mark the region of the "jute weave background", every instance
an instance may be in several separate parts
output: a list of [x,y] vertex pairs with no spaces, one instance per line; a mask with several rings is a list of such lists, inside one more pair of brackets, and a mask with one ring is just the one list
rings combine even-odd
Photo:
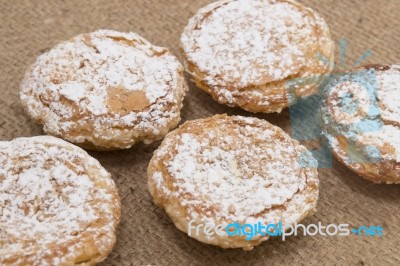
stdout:
[[[348,223],[352,226],[381,224],[384,228],[385,237],[359,237],[352,235],[348,237],[291,237],[285,242],[275,238],[249,252],[238,250],[226,250],[199,243],[177,230],[164,213],[153,204],[147,190],[146,167],[159,142],[148,146],[140,144],[129,150],[107,153],[91,153],[110,171],[118,186],[124,214],[118,232],[118,242],[113,252],[103,265],[248,265],[307,265],[400,265],[400,227],[400,186],[386,186],[374,185],[359,178],[334,161],[333,168],[319,170],[321,185],[318,213],[304,222],[309,223]],[[0,8],[0,140],[9,140],[17,137],[40,135],[43,131],[23,113],[19,103],[19,84],[26,68],[35,61],[36,57],[57,43],[80,33],[106,28],[122,31],[135,31],[155,44],[168,47],[181,58],[178,49],[180,34],[189,17],[211,0],[193,1],[188,0],[148,1],[140,0],[126,1],[21,1],[1,0]],[[400,63],[400,0],[351,0],[345,1],[323,0],[303,0],[302,2],[318,11],[327,20],[335,41],[345,37],[349,42],[347,61],[350,65],[369,48],[374,54],[365,62]],[[253,115],[246,112],[218,105],[207,95],[190,84],[190,90],[184,102],[183,120],[205,117],[218,113]],[[281,114],[257,115],[290,132],[290,116],[287,110]]]

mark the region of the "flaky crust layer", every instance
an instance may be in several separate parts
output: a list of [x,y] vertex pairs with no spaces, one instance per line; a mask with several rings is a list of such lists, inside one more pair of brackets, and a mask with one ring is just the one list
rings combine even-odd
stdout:
[[188,226],[191,221],[193,226],[206,224],[223,225],[224,229],[228,224],[237,222],[241,224],[260,222],[265,225],[282,222],[284,226],[293,224],[314,213],[318,197],[318,177],[315,160],[306,148],[291,138],[279,128],[259,119],[236,116],[217,115],[210,118],[189,121],[167,135],[151,160],[148,169],[148,186],[155,203],[166,211],[177,228],[202,242],[219,246],[223,248],[241,248],[248,250],[268,239],[268,236],[257,235],[247,242],[244,236],[213,235],[209,236],[201,231],[197,234],[193,231],[189,232]]
[[116,240],[115,231],[120,219],[120,202],[115,185],[108,172],[93,158],[87,154],[84,150],[62,140],[49,136],[41,136],[28,138],[19,138],[9,142],[0,141],[0,265],[33,265],[37,266],[52,265],[93,265],[104,260],[111,251]]
[[282,0],[276,1],[264,0],[251,1],[247,0],[225,0],[212,3],[199,10],[197,14],[191,18],[181,37],[181,45],[185,61],[186,70],[190,73],[197,86],[208,93],[219,103],[234,107],[239,107],[252,112],[279,112],[290,105],[298,97],[310,96],[318,91],[318,86],[326,73],[330,73],[333,67],[334,55],[334,44],[330,36],[329,28],[325,22],[316,12],[294,1],[288,0]]
[[342,163],[360,176],[375,183],[392,184],[400,183],[400,65],[369,65],[356,69],[351,72],[339,74],[333,77],[324,90],[322,112],[324,133],[331,145],[334,156]]
[[187,87],[183,74],[183,67],[168,49],[155,46],[135,33],[124,33],[108,30],[99,30],[95,32],[80,35],[57,45],[48,52],[38,57],[37,61],[29,68],[21,85],[20,97],[23,105],[27,112],[36,122],[44,125],[44,131],[48,134],[60,137],[88,149],[105,150],[128,148],[140,141],[147,143],[160,139],[179,123],[182,103]]

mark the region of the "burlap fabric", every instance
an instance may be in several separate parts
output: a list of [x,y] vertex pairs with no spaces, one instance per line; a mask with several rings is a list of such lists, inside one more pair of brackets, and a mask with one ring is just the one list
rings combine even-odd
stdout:
[[[384,227],[384,237],[361,237],[352,235],[347,237],[299,236],[290,238],[284,242],[276,238],[269,241],[249,252],[238,250],[225,250],[197,242],[176,229],[164,212],[154,205],[147,190],[146,168],[153,152],[160,143],[148,145],[138,145],[129,150],[104,153],[91,152],[111,173],[118,186],[122,202],[123,214],[118,233],[118,241],[113,252],[103,265],[295,265],[399,265],[400,229],[400,186],[387,186],[375,185],[361,179],[334,160],[333,168],[321,169],[319,173],[321,182],[320,197],[317,214],[303,222],[306,223],[347,223],[353,226],[379,224]],[[188,19],[201,7],[211,1],[170,0],[166,1],[79,1],[2,1],[0,3],[0,140],[10,140],[17,137],[43,134],[41,127],[34,124],[24,113],[19,103],[19,84],[28,65],[34,62],[36,57],[57,43],[80,33],[106,28],[122,31],[135,31],[155,44],[168,47],[181,58],[178,47],[180,34]],[[351,0],[345,1],[323,0],[303,0],[302,2],[318,11],[328,22],[335,41],[345,37],[348,41],[347,64],[351,66],[366,50],[371,49],[373,54],[365,63],[400,63],[400,0]],[[220,113],[252,115],[246,112],[222,106],[216,103],[205,93],[190,84],[190,90],[184,102],[183,120],[205,117]],[[290,133],[290,116],[287,110],[280,114],[258,115]],[[338,54],[336,64],[341,62]]]

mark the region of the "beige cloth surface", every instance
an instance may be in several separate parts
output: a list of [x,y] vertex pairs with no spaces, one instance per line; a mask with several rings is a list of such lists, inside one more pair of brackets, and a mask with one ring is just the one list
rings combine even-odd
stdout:
[[[113,252],[102,265],[248,265],[295,265],[299,264],[324,265],[400,265],[400,227],[400,186],[389,186],[375,185],[361,179],[334,160],[333,168],[320,170],[320,197],[317,214],[303,223],[347,223],[353,226],[381,224],[384,228],[384,237],[358,237],[353,235],[346,237],[301,236],[291,237],[284,242],[276,238],[266,242],[250,252],[239,250],[225,250],[198,242],[176,229],[164,212],[153,204],[147,189],[146,167],[159,142],[149,145],[138,145],[129,150],[105,153],[91,153],[110,171],[118,186],[124,214],[118,232],[118,240]],[[211,0],[193,1],[188,0],[148,1],[79,1],[11,1],[1,0],[0,5],[0,140],[10,140],[17,137],[43,134],[41,127],[34,124],[24,113],[19,103],[19,84],[27,67],[34,62],[36,57],[57,43],[80,33],[103,28],[136,32],[155,44],[168,47],[180,58],[178,47],[180,34],[189,17]],[[348,52],[347,61],[350,65],[369,48],[374,52],[367,63],[400,63],[400,0],[351,0],[345,1],[323,0],[303,0],[302,2],[318,11],[327,20],[336,43],[340,38],[348,39]],[[205,117],[220,113],[252,115],[246,112],[218,105],[206,94],[190,84],[190,90],[184,102],[183,120]],[[290,132],[290,114],[286,109],[282,114],[257,115]]]

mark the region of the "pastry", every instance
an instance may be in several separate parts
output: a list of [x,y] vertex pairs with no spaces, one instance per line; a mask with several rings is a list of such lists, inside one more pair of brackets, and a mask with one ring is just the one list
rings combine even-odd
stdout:
[[[155,152],[148,167],[148,186],[155,203],[165,210],[177,228],[202,242],[219,246],[223,248],[241,248],[248,250],[268,239],[269,235],[256,235],[249,240],[243,235],[230,236],[225,231],[220,234],[216,231],[218,224],[226,231],[229,224],[255,224],[259,222],[264,225],[281,223],[286,228],[293,225],[314,212],[317,204],[319,184],[316,161],[307,149],[291,138],[281,129],[263,120],[238,116],[217,115],[210,118],[200,119],[186,122],[177,129],[167,134],[161,145]],[[215,226],[215,231],[212,236],[201,230],[192,230],[192,228],[206,225],[211,224]]]
[[291,0],[222,0],[210,4],[201,9],[190,19],[181,36],[181,45],[185,61],[186,69],[191,75],[197,86],[208,93],[219,103],[234,107],[239,107],[252,112],[279,112],[295,101],[296,97],[303,97],[311,95],[318,91],[318,86],[326,74],[330,73],[333,67],[334,47],[327,24],[315,11]]
[[60,43],[48,52],[40,56],[28,70],[22,83],[20,96],[23,105],[30,116],[37,122],[44,125],[45,133],[60,137],[88,149],[102,150],[125,149],[140,141],[147,143],[161,139],[168,131],[176,126],[180,120],[180,111],[187,86],[183,76],[183,67],[173,55],[165,48],[155,46],[135,33],[124,33],[108,30],[100,30],[91,33],[78,35],[70,40]]
[[395,183],[400,183],[400,65],[370,65],[345,73],[333,75],[322,92],[323,103],[321,109],[324,135],[328,138],[334,155],[338,160],[359,175],[373,182],[390,184]]
[[28,138],[19,138],[12,141],[0,141],[0,265],[32,265],[36,266],[47,265],[93,265],[105,259],[111,251],[116,240],[115,231],[120,219],[120,203],[115,185],[109,174],[99,163],[82,149],[60,139],[49,136],[41,136]]

